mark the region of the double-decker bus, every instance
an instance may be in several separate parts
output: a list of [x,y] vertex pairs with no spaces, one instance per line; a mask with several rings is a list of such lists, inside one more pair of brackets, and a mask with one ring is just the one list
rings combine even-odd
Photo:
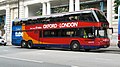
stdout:
[[110,46],[110,40],[108,37],[107,29],[109,29],[109,24],[102,12],[97,9],[93,9],[87,9],[74,12],[68,12],[55,14],[43,16],[34,17],[25,19],[18,19],[14,21],[13,20],[12,33],[12,43],[13,45],[17,45],[22,47],[26,47],[30,48],[35,47],[52,47],[65,48],[69,48],[72,50],[76,50],[83,49],[87,51],[91,50],[92,49],[106,48]]

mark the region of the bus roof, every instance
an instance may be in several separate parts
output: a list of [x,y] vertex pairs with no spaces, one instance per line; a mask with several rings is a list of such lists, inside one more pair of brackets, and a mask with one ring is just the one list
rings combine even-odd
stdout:
[[90,9],[85,9],[78,11],[69,12],[57,13],[49,15],[37,16],[25,18],[17,19],[19,20],[15,19],[14,21],[17,21],[15,20],[20,21],[26,21],[30,19],[32,20],[36,19],[45,18],[55,17],[59,17],[69,15],[82,13],[89,13],[93,11],[94,10],[100,11],[98,10],[100,9],[92,8],[88,8]]

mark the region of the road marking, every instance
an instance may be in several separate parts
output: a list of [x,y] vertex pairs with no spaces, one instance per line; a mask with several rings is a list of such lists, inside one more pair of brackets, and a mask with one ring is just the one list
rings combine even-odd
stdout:
[[114,59],[104,58],[95,58],[95,59],[100,60],[109,61]]
[[0,55],[1,58],[3,58],[15,60],[23,61],[32,62],[39,63],[43,63],[43,61],[32,60],[19,58],[11,57],[4,56]]
[[9,51],[7,50],[2,50],[5,51]]
[[45,55],[45,53],[37,53],[35,54],[41,55]]
[[78,66],[73,66],[75,65],[71,66],[72,67],[80,67]]

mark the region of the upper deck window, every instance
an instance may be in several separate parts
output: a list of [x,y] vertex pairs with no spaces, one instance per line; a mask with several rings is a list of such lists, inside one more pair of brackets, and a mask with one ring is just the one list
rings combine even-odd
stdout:
[[81,13],[79,18],[81,18],[78,20],[83,21],[92,22],[96,22],[96,20],[92,12],[88,13]]
[[19,21],[20,22],[13,22],[13,26],[19,26],[23,24]]
[[99,11],[94,10],[96,11],[95,12],[99,20],[99,22],[108,22],[104,15]]

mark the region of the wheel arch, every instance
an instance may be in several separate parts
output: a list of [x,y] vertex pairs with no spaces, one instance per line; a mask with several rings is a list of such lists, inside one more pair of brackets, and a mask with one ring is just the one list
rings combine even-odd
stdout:
[[33,42],[32,40],[28,40],[28,41],[32,41]]
[[71,40],[70,42],[70,46],[72,42],[76,41],[80,44],[79,40]]
[[24,41],[26,40],[21,40],[21,42]]
[[22,39],[20,43],[24,42],[23,41],[27,42],[28,41],[23,40]]

